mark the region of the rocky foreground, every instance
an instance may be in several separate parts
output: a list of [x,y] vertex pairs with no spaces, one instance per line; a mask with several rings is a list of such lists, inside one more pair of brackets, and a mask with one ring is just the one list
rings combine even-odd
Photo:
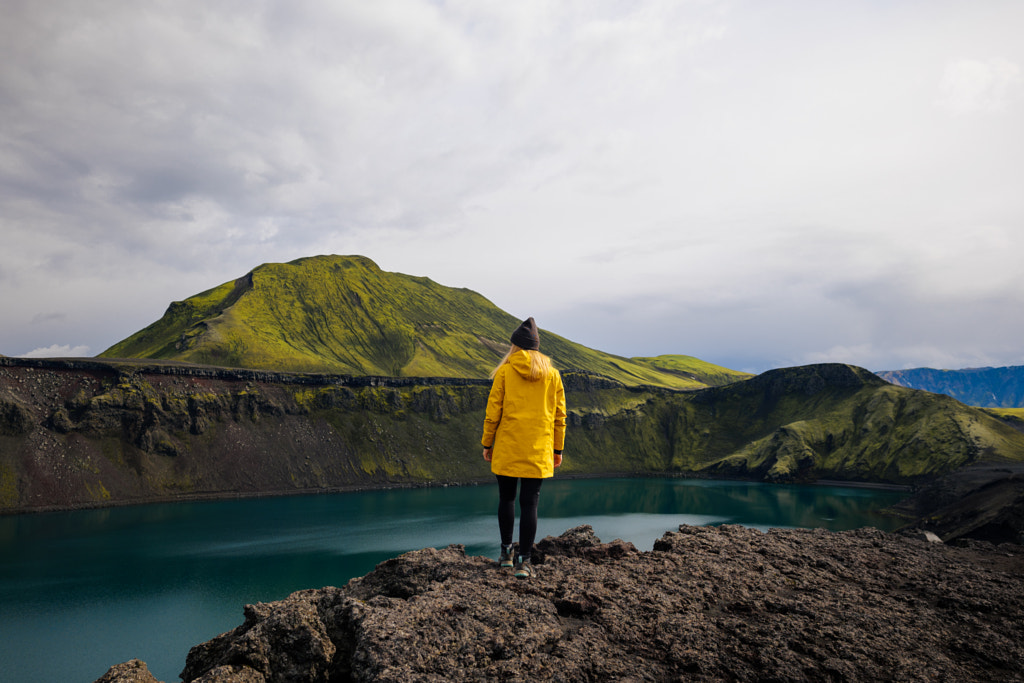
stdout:
[[[344,587],[300,591],[281,601],[245,606],[242,626],[190,650],[182,677],[186,682],[551,680],[556,681],[1023,681],[1024,673],[1024,547],[971,542],[961,548],[868,529],[838,533],[816,530],[773,530],[767,533],[738,526],[684,527],[664,535],[648,553],[623,542],[601,543],[586,525],[539,542],[536,579],[517,580],[487,557],[467,557],[462,546],[415,551],[388,561]],[[154,682],[144,663],[135,660],[111,668],[101,682]]]

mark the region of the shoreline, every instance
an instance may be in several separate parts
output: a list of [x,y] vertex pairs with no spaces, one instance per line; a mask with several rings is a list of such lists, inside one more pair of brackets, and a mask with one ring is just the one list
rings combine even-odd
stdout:
[[[494,484],[493,475],[466,481],[410,482],[398,482],[355,484],[330,487],[256,492],[230,491],[185,494],[174,496],[160,496],[151,498],[108,502],[94,502],[72,505],[50,505],[17,510],[0,510],[0,517],[94,510],[163,504],[252,500],[267,498],[326,495],[408,489],[464,487]],[[552,479],[573,480],[627,479],[652,478],[754,483],[767,485],[812,486],[897,491],[912,493],[916,487],[904,485],[868,482],[847,482],[839,480],[819,480],[811,482],[794,482],[778,483],[746,478],[694,476],[689,474],[652,472],[640,473],[613,472],[600,474],[586,473],[557,475]]]
[[916,486],[873,482],[851,482],[839,480],[833,480],[821,479],[813,482],[809,482],[809,485],[820,486],[832,486],[836,487],[866,489],[896,491],[911,493],[917,488]]

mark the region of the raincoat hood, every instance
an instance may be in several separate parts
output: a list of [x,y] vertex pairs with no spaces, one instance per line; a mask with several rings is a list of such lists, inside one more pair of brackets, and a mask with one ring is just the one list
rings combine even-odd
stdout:
[[513,353],[509,358],[509,363],[516,372],[523,378],[528,380],[530,376],[532,361],[531,357],[528,351],[520,350]]

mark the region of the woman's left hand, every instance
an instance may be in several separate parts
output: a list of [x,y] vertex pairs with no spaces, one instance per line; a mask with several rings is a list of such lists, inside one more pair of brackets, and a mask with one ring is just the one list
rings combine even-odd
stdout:
[[483,459],[488,462],[491,462],[492,458],[492,452],[493,448],[484,448],[483,451]]

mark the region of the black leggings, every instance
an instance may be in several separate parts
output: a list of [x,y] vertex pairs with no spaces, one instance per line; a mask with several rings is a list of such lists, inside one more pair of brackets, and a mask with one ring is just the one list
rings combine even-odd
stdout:
[[512,543],[515,518],[515,504],[517,485],[521,481],[519,501],[520,507],[519,555],[524,556],[531,556],[538,525],[538,507],[540,490],[543,479],[537,478],[520,478],[497,475],[499,490],[498,520],[501,543],[506,546]]

